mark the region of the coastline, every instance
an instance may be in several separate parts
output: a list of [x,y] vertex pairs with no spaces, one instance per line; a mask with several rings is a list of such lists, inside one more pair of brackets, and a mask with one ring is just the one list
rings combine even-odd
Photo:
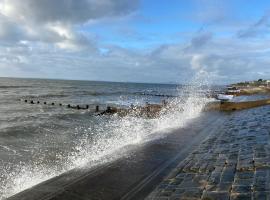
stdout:
[[[247,95],[262,94],[270,94],[270,88],[268,87],[260,87],[256,86],[255,88],[255,86],[251,87],[246,87],[246,86],[244,87],[238,87],[240,91],[239,93],[235,94],[235,95],[239,96],[243,95]],[[228,94],[230,94],[229,92]]]
[[[212,155],[210,154],[223,147],[223,143],[231,145],[234,141],[230,140],[226,142],[226,134],[230,135],[239,133],[243,134],[243,140],[247,139],[244,130],[250,128],[243,124],[236,128],[232,128],[240,121],[259,120],[260,116],[255,117],[250,112],[261,110],[258,114],[262,114],[267,122],[267,114],[264,109],[270,106],[258,107],[263,106],[263,102],[255,105],[258,100],[252,102],[254,106],[249,102],[219,102],[219,108],[214,110],[227,110],[220,108],[228,106],[228,112],[202,112],[203,117],[208,116],[213,120],[205,119],[201,121],[201,117],[189,123],[187,127],[180,128],[162,138],[138,145],[136,148],[128,150],[126,155],[118,159],[114,159],[99,166],[95,166],[90,169],[83,169],[79,167],[34,186],[11,197],[9,199],[72,199],[140,199],[145,198],[151,192],[147,199],[174,199],[176,190],[164,191],[164,185],[172,189],[174,184],[184,192],[177,191],[177,194],[182,195],[184,199],[190,198],[191,199],[216,199],[228,197],[233,199],[239,192],[231,193],[234,182],[224,182],[230,192],[225,194],[224,188],[215,190],[208,191],[207,186],[217,188],[224,183],[210,184],[207,181],[211,180],[212,173],[217,167],[225,169],[228,164],[226,153],[226,149]],[[163,105],[148,104],[147,106],[141,108],[141,115],[149,116],[143,112],[152,113],[159,112]],[[180,178],[185,181],[186,174],[189,182],[170,181],[175,178],[170,174],[169,183],[167,176],[171,173],[176,174],[175,169],[179,170],[179,168],[184,169],[185,174]],[[217,161],[221,156],[226,165],[206,162],[215,160]],[[194,163],[191,158],[197,150],[198,161]],[[236,172],[231,169],[231,181],[234,181]],[[197,183],[193,184],[193,178],[198,179],[197,176],[204,178]],[[243,105],[248,104],[243,107],[236,109],[230,105]],[[253,100],[257,98],[255,95],[244,99]],[[189,164],[189,169],[185,169],[186,159]],[[247,136],[250,141],[254,135],[250,138],[248,129]],[[245,113],[241,117],[237,118],[240,113]],[[36,103],[29,100],[31,106]],[[113,114],[113,108],[107,114]],[[242,111],[230,112],[230,111],[242,109]],[[253,159],[247,163],[256,163]],[[235,170],[239,164],[235,161]],[[228,173],[221,170],[220,174]],[[208,154],[213,157],[208,160]],[[222,190],[218,197],[215,195]],[[161,191],[158,190],[161,182]],[[268,100],[262,100],[268,104]],[[203,167],[199,165],[205,163]],[[241,138],[238,134],[237,139]],[[203,147],[206,141],[207,145]],[[196,194],[196,197],[190,194]],[[175,196],[181,199],[181,196]],[[240,152],[241,148],[236,151]],[[238,155],[237,159],[241,160]],[[245,108],[253,108],[248,110]],[[230,179],[225,177],[227,181]]]
[[9,200],[24,199],[30,200],[45,199],[66,199],[78,200],[85,199],[142,199],[146,197],[177,165],[181,161],[201,143],[208,135],[212,134],[218,122],[221,124],[226,115],[215,112],[213,113],[207,113],[190,123],[185,127],[175,130],[163,138],[144,144],[135,149],[131,149],[127,156],[94,169],[75,169],[28,189],[9,198]]
[[139,149],[132,149],[130,155],[94,169],[81,170],[75,169],[13,196],[8,200],[25,199],[31,200],[40,199],[74,200],[85,199],[126,199],[169,200],[174,199],[197,200],[210,200],[231,199],[235,200],[242,199],[266,199],[270,197],[269,179],[270,171],[270,154],[269,135],[270,105],[228,113],[211,112],[205,113],[203,117],[192,122],[186,127],[176,130],[168,136],[141,146]]

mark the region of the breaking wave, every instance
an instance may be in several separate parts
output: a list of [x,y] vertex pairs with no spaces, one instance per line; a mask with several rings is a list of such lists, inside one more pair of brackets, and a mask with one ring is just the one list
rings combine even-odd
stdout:
[[123,155],[114,152],[123,149],[166,136],[172,129],[176,129],[184,126],[193,119],[198,117],[208,100],[201,90],[207,91],[208,85],[204,74],[199,73],[193,80],[191,85],[179,88],[178,94],[174,94],[179,97],[173,99],[163,108],[159,117],[155,118],[151,118],[135,117],[130,115],[123,117],[117,115],[109,116],[93,116],[89,124],[85,124],[76,128],[74,132],[75,139],[71,148],[68,153],[57,149],[53,149],[52,153],[44,152],[40,152],[37,157],[30,162],[20,162],[16,167],[7,165],[1,170],[5,171],[0,179],[1,184],[0,189],[0,200],[24,190],[41,182],[61,174],[74,168],[81,167],[90,167],[111,161]]

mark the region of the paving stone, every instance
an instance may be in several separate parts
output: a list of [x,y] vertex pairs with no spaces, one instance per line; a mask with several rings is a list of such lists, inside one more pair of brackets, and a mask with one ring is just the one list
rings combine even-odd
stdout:
[[254,164],[255,168],[270,168],[270,159],[267,157],[262,157],[258,158],[255,158],[254,160]]
[[243,171],[239,172],[236,172],[235,177],[239,179],[250,179],[254,178],[254,172],[252,171]]
[[194,188],[190,189],[186,191],[182,194],[182,199],[185,198],[193,198],[200,199],[201,195],[202,197],[203,190],[199,188]]
[[174,191],[174,195],[178,195],[182,194],[187,190],[184,188],[176,188],[175,193]]
[[221,181],[219,182],[233,182],[235,174],[235,167],[230,167],[232,166],[228,167],[226,166],[223,171],[221,177]]
[[217,185],[217,189],[215,190],[220,191],[225,191],[229,192],[231,190],[232,184],[231,182],[222,182]]
[[253,178],[247,179],[241,179],[235,178],[234,183],[232,184],[237,185],[244,185],[249,186],[253,185],[254,179]]
[[235,193],[237,194],[232,194],[230,198],[230,200],[252,200],[252,193],[239,193],[241,194]]
[[154,198],[152,199],[159,200],[169,200],[169,197],[156,197],[158,198]]
[[213,191],[215,192],[211,192],[207,191],[209,192],[204,192],[202,198],[202,200],[229,200],[230,198],[229,192],[219,192]]
[[208,184],[213,185],[217,185],[220,181],[220,180],[222,173],[220,172],[218,173],[212,173],[208,181]]
[[183,182],[184,178],[173,178],[175,179],[170,179],[170,185],[179,185]]
[[232,193],[251,193],[252,191],[252,186],[250,185],[232,185]]
[[171,191],[161,191],[159,194],[160,197],[169,197],[174,193]]
[[177,167],[169,181],[163,181],[160,187],[163,192],[152,192],[158,197],[166,195],[170,195],[170,199],[185,199],[189,200],[193,199],[216,200],[238,200],[242,199],[263,200],[270,199],[270,110],[266,111],[264,107],[236,112],[228,115],[228,119],[224,125],[224,128],[214,134],[202,142],[200,146],[192,153]]
[[270,192],[254,192],[253,196],[253,200],[270,200]]

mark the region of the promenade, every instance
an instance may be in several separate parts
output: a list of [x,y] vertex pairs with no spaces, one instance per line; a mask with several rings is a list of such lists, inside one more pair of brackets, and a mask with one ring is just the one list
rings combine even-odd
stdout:
[[263,200],[270,199],[270,119],[270,106],[265,106],[247,110],[239,111],[228,114],[228,118],[218,130],[214,134],[210,135],[185,159],[173,170],[170,174],[146,199],[151,200],[174,200],[178,199],[193,200],[238,200],[242,199]]

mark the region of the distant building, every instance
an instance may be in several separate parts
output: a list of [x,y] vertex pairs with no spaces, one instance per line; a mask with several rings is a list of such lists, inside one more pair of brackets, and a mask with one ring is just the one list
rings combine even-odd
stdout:
[[240,86],[249,87],[270,87],[270,80],[257,79],[259,80],[255,81],[247,81],[238,83],[233,86],[242,87]]
[[270,87],[270,80],[266,80],[266,83],[267,87]]

